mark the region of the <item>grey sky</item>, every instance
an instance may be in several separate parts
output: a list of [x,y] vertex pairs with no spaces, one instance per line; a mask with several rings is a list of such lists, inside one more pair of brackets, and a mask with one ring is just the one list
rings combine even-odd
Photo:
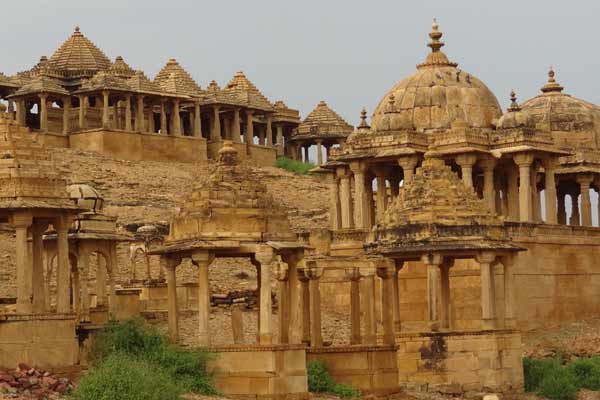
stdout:
[[504,108],[508,105],[508,92],[514,87],[521,101],[538,93],[551,63],[555,68],[558,80],[569,94],[600,104],[600,54],[597,49],[599,1],[483,1],[354,1],[301,0],[297,1],[201,1],[30,0],[3,2],[1,7],[3,18],[3,55],[0,71],[9,74],[29,68],[43,55],[49,55],[69,36],[76,25],[112,59],[121,54],[133,68],[144,70],[152,78],[169,57],[176,57],[203,88],[214,78],[222,87],[237,70],[242,70],[272,100],[282,99],[291,107],[300,108],[303,117],[323,98],[352,124],[356,124],[362,105],[371,113],[379,100],[394,83],[411,73],[428,52],[426,46],[432,18],[437,17],[446,42],[445,52],[466,71],[475,75],[488,84]]

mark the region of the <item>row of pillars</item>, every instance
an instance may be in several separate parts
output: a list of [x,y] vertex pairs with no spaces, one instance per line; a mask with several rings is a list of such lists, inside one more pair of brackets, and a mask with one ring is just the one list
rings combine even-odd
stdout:
[[317,157],[316,164],[319,166],[323,164],[326,161],[323,156],[323,146],[325,149],[325,154],[328,161],[330,156],[330,152],[331,148],[336,144],[334,143],[323,143],[323,140],[318,139],[313,142],[307,143],[301,142],[297,142],[290,145],[291,158],[295,160],[302,161],[307,163],[310,162],[309,151],[310,147],[314,144],[316,147],[316,151]]

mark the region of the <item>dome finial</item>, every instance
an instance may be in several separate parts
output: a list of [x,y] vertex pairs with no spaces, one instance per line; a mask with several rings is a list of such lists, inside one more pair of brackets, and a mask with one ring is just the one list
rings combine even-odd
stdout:
[[544,93],[555,92],[559,92],[560,94],[564,88],[556,82],[554,78],[555,74],[555,73],[552,66],[549,67],[548,76],[548,82],[540,89]]
[[432,31],[428,34],[432,41],[427,46],[431,48],[433,52],[436,52],[440,50],[440,48],[444,46],[444,43],[440,41],[440,40],[443,35],[438,29],[439,27],[436,17],[435,19],[434,17],[432,25]]
[[366,120],[367,120],[367,112],[365,107],[364,107],[361,109],[360,116],[361,121],[359,125],[359,129],[361,128],[366,129],[370,128]]
[[515,92],[514,89],[511,89],[510,96],[511,104],[507,110],[509,112],[519,111],[522,109],[521,108],[517,102],[517,97]]
[[78,24],[77,27],[76,25],[74,30],[77,34],[78,33],[80,32],[80,28]]
[[439,26],[436,17],[433,20],[431,33],[430,31],[429,36],[431,41],[426,45],[431,48],[431,52],[427,56],[424,62],[417,65],[417,69],[418,68],[437,66],[445,66],[456,67],[458,64],[450,61],[444,53],[440,50],[445,44],[440,40],[444,34],[438,30]]

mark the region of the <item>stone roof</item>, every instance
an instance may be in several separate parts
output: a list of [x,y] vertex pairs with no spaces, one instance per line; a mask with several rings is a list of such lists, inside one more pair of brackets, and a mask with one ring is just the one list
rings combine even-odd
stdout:
[[0,72],[0,87],[8,87],[15,88],[19,86],[15,83],[8,77],[4,74]]
[[54,78],[50,77],[46,75],[38,75],[31,79],[23,86],[16,91],[12,96],[22,96],[32,94],[44,93],[60,95],[69,95],[69,92],[63,88],[60,81]]
[[327,105],[325,101],[321,100],[314,110],[309,113],[299,126],[296,133],[297,136],[308,136],[315,137],[322,136],[343,137],[353,133],[353,127]]
[[102,90],[125,91],[129,91],[130,87],[125,79],[119,77],[107,72],[101,71],[96,74],[90,79],[85,81],[80,90],[76,92],[86,92]]
[[267,111],[273,111],[273,106],[269,101],[245,75],[242,71],[238,71],[234,76],[227,84],[222,91],[230,95],[240,104],[250,108]]
[[178,63],[176,59],[171,58],[163,68],[159,72],[154,79],[154,82],[163,90],[167,92],[179,95],[183,95],[196,96],[201,93],[201,89],[188,72]]
[[158,94],[163,91],[161,87],[156,83],[151,81],[146,77],[142,71],[138,70],[135,74],[126,81],[128,87],[132,91],[141,93]]
[[223,241],[232,240],[258,242],[273,240],[295,240],[296,236],[290,229],[286,210],[274,201],[266,186],[250,168],[238,162],[237,151],[230,141],[225,141],[219,153],[218,167],[210,177],[197,183],[190,194],[186,197],[178,214],[172,219],[170,233],[165,243],[166,248],[173,245],[184,246],[186,241],[204,240]]
[[274,104],[275,113],[273,117],[273,122],[287,122],[295,125],[300,123],[300,114],[298,110],[290,108],[281,100],[277,100]]
[[117,56],[115,60],[111,65],[109,69],[109,72],[114,75],[123,78],[127,78],[133,76],[135,72],[124,60],[121,56]]
[[66,182],[61,171],[57,169],[49,151],[34,139],[34,135],[26,128],[18,126],[15,121],[8,120],[0,115],[0,211],[19,209],[63,209],[76,211],[81,209],[68,199],[66,188]]
[[432,41],[429,45],[431,52],[415,73],[397,83],[382,99],[373,114],[371,124],[374,131],[386,131],[413,130],[428,132],[433,132],[449,129],[454,121],[458,119],[465,121],[468,127],[477,128],[491,128],[493,120],[500,117],[502,113],[496,97],[483,82],[467,72],[457,69],[457,64],[449,61],[447,57],[440,49],[444,44],[440,40],[443,34],[438,31],[438,23],[434,21],[430,35]]
[[466,187],[460,179],[442,159],[426,157],[410,181],[406,183],[396,200],[386,211],[374,230],[373,236],[366,248],[375,248],[382,252],[390,252],[403,251],[410,252],[442,250],[479,249],[509,249],[514,248],[506,240],[507,233],[503,225],[503,220],[490,211],[472,189]]
[[50,67],[58,71],[81,73],[93,72],[110,69],[111,63],[107,56],[93,43],[81,33],[79,27],[76,27],[73,33],[54,53],[48,61]]

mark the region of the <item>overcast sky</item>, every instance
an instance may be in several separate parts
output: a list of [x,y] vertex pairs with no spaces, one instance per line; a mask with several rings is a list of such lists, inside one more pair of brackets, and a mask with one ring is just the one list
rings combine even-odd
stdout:
[[71,34],[75,25],[113,60],[119,54],[135,69],[143,69],[151,79],[170,57],[175,57],[203,88],[214,78],[222,87],[237,70],[242,70],[270,100],[283,99],[289,107],[299,108],[304,117],[322,98],[352,124],[357,124],[360,108],[366,106],[370,114],[380,99],[392,85],[415,70],[415,65],[424,60],[432,18],[437,16],[444,38],[446,54],[464,70],[478,77],[488,85],[506,109],[510,89],[514,87],[521,101],[534,96],[545,81],[548,65],[554,65],[557,79],[569,94],[600,104],[600,57],[597,25],[600,14],[600,1],[514,1],[461,1],[457,0],[425,1],[328,0],[266,1],[256,0],[230,1],[220,0],[204,1],[29,0],[2,2],[2,60],[0,71],[9,74],[29,68],[43,55],[49,56]]

